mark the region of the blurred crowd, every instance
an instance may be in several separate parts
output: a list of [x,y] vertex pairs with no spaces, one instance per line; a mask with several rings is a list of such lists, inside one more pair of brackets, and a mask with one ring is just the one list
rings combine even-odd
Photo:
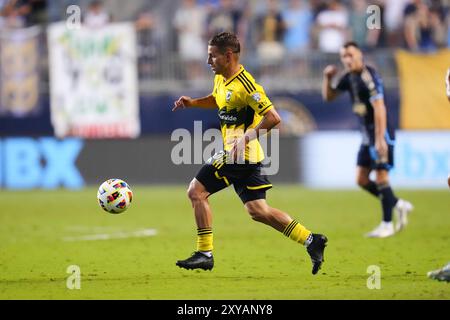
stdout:
[[[427,51],[449,46],[449,0],[443,0],[335,0],[179,0],[165,1],[172,4],[172,17],[154,17],[158,12],[152,12],[152,6],[158,7],[158,1],[138,1],[145,9],[129,19],[136,19],[138,30],[158,28],[154,23],[155,18],[160,22],[170,20],[174,29],[178,32],[178,48],[186,58],[196,58],[207,40],[214,33],[227,30],[237,33],[248,48],[256,49],[262,53],[269,51],[273,55],[280,55],[283,51],[294,54],[310,49],[318,49],[324,52],[336,52],[342,43],[350,39],[356,41],[364,48],[387,47],[397,47],[402,46],[413,51]],[[111,1],[101,1],[65,0],[57,1],[35,0],[0,0],[0,28],[11,27],[15,28],[38,24],[43,24],[64,19],[65,9],[73,3],[85,9],[82,13],[83,20],[87,25],[95,27],[106,24],[115,18],[108,5]],[[371,15],[379,12],[370,10],[375,5],[379,7],[380,28],[370,30],[367,26],[367,20],[375,21],[378,17]]]
[[[190,69],[188,73],[194,76],[201,71],[205,58],[205,50],[208,39],[214,34],[221,31],[232,31],[238,35],[242,43],[243,56],[247,52],[252,52],[252,57],[261,65],[269,66],[278,63],[288,56],[291,60],[311,53],[336,54],[344,42],[351,40],[356,41],[365,51],[376,51],[385,48],[402,48],[416,52],[432,52],[442,48],[450,47],[450,0],[245,0],[141,0],[125,1],[73,0],[48,1],[44,0],[0,0],[0,28],[18,28],[38,24],[43,25],[65,19],[67,15],[66,8],[74,4],[80,6],[82,23],[93,28],[102,27],[113,21],[133,20],[137,31],[139,50],[142,68],[151,67],[151,61],[175,52]],[[135,11],[124,18],[123,15],[133,2]]]

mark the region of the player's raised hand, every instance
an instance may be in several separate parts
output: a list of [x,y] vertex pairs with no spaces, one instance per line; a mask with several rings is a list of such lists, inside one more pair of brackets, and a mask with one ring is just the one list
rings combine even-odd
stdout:
[[325,76],[330,79],[331,78],[335,75],[337,74],[338,70],[336,66],[334,65],[330,65],[326,66],[323,72],[324,76]]
[[173,105],[172,111],[175,111],[179,109],[183,109],[189,106],[192,99],[190,98],[192,97],[185,96],[181,96],[178,100],[174,102],[174,107]]

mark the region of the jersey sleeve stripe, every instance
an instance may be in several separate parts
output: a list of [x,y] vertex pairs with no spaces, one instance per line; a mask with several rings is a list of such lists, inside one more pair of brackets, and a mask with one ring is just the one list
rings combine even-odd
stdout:
[[242,77],[245,82],[246,80],[246,82],[253,91],[256,91],[256,88],[250,80],[246,77],[245,73],[242,73],[241,76]]
[[244,81],[244,79],[243,81],[239,75],[237,78],[241,83],[249,94],[252,92]]
[[381,93],[377,93],[379,94],[374,95],[369,98],[369,100],[372,104],[375,100],[379,99],[383,99],[384,97],[385,96]]
[[271,108],[273,104],[269,104],[271,105],[266,106],[263,110],[259,111],[258,114],[263,115],[264,112],[269,110],[270,106]]

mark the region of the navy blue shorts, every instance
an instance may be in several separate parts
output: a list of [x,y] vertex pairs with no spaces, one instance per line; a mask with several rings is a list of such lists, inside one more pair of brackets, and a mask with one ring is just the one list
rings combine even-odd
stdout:
[[362,167],[366,167],[375,170],[381,170],[383,169],[388,171],[393,168],[394,164],[394,145],[388,144],[388,157],[387,162],[383,162],[379,160],[378,155],[374,146],[361,145],[357,157],[357,165]]
[[244,204],[249,201],[257,200],[266,198],[266,190],[272,188],[272,185],[266,175],[261,174],[261,164],[257,164],[253,163],[249,164],[242,164],[228,163],[221,157],[225,157],[225,153],[218,153],[208,161],[199,171],[195,178],[204,185],[204,186],[211,195],[231,185],[232,183],[236,192]]

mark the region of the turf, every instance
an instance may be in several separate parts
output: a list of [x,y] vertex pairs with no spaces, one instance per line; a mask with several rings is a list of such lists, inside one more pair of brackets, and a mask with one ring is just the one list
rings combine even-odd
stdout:
[[[326,234],[329,238],[324,267],[318,275],[312,277],[310,260],[304,248],[266,226],[251,220],[232,190],[226,190],[209,199],[214,212],[215,266],[212,272],[182,270],[175,266],[175,261],[188,256],[195,249],[196,233],[192,211],[184,187],[138,187],[134,188],[134,202],[129,210],[119,215],[106,214],[96,203],[96,190],[92,188],[76,191],[59,190],[53,191],[0,191],[2,210],[0,214],[0,299],[288,299],[450,299],[450,285],[426,278],[427,271],[441,267],[450,259],[448,248],[450,237],[450,195],[448,190],[434,191],[398,191],[398,195],[413,202],[416,208],[406,229],[394,237],[386,239],[366,239],[362,236],[380,221],[379,203],[361,191],[313,191],[294,186],[278,186],[269,192],[268,200],[271,205],[284,210],[314,231]],[[157,230],[157,236],[88,241],[63,241],[67,237],[75,237],[103,233],[113,234],[130,232],[152,227]],[[68,265],[78,265],[81,271],[81,290],[69,290],[66,286]],[[369,290],[366,285],[369,275],[367,267],[375,264],[381,269],[381,289]]]

